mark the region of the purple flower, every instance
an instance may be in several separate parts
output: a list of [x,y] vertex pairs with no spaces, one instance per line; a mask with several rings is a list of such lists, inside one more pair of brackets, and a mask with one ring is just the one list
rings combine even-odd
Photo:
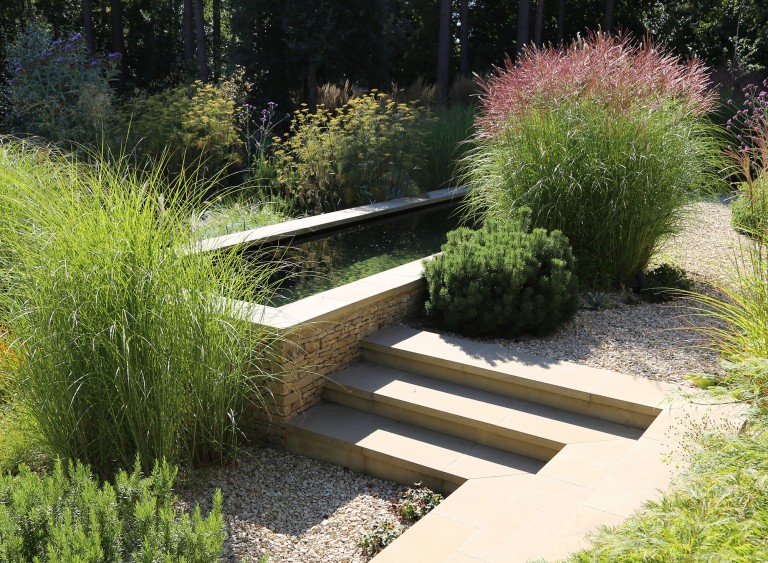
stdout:
[[72,45],[68,44],[66,44],[64,48],[67,52],[68,51],[72,49]]
[[9,84],[12,85],[17,81],[17,78],[13,78],[9,80]]
[[44,51],[41,53],[41,57],[44,59],[53,55],[51,51]]
[[54,46],[57,46],[61,44],[61,41],[59,40],[55,40],[51,43],[53,47]]
[[94,67],[98,65],[98,62],[95,60],[91,60],[90,65],[92,67]]
[[81,33],[77,32],[72,38],[72,40],[73,42],[78,40],[82,38],[82,37]]
[[117,58],[121,56],[121,53],[117,52],[112,52],[114,53],[110,53],[106,56],[111,59]]
[[22,67],[19,66],[15,68],[14,72],[17,74],[21,72],[22,71]]
[[64,61],[64,59],[60,57],[56,59],[55,60],[56,63],[60,63]]

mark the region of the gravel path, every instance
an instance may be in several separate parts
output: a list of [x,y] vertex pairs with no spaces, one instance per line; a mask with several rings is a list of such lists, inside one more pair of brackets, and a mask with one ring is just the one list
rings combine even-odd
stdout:
[[[401,487],[396,484],[353,473],[343,468],[274,449],[260,448],[246,453],[240,464],[197,474],[178,495],[186,503],[198,502],[207,511],[215,487],[221,488],[224,496],[224,510],[229,529],[224,561],[258,561],[266,553],[271,563],[294,562],[351,562],[366,561],[358,545],[361,534],[380,520],[394,521],[389,502]],[[695,333],[684,328],[704,321],[686,315],[682,304],[627,304],[625,295],[610,295],[611,307],[600,311],[580,310],[575,319],[549,338],[525,338],[508,343],[517,348],[552,358],[612,369],[629,374],[687,385],[685,375],[693,372],[718,370],[717,356],[712,352],[690,346],[697,342]],[[658,258],[671,261],[684,268],[697,280],[725,280],[723,272],[729,265],[743,240],[730,228],[730,208],[713,200],[692,205],[684,232],[667,243]]]

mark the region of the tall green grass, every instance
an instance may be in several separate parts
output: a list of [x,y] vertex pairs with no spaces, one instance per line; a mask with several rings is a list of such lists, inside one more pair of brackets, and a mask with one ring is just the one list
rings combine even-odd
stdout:
[[678,231],[685,207],[695,192],[718,182],[718,144],[711,126],[676,103],[653,109],[627,107],[618,113],[599,101],[584,99],[545,108],[533,107],[520,115],[511,117],[504,128],[493,136],[478,136],[478,146],[464,158],[465,181],[473,187],[470,204],[474,210],[496,216],[509,216],[522,206],[532,208],[532,226],[562,231],[569,239],[577,258],[579,276],[587,286],[632,285],[635,275],[644,268],[665,238]]
[[474,120],[478,110],[474,106],[455,104],[448,107],[437,108],[429,118],[425,120],[426,138],[424,145],[425,163],[418,180],[420,188],[424,191],[428,191],[457,185],[459,180],[460,172],[458,164],[471,147],[474,130]]
[[219,256],[187,252],[196,243],[188,221],[195,205],[184,192],[183,177],[171,186],[163,183],[160,170],[139,172],[121,163],[82,165],[65,155],[20,142],[4,139],[0,145],[0,271],[8,290],[0,294],[0,308],[8,325],[17,362],[13,371],[21,410],[32,418],[44,444],[53,455],[82,460],[103,476],[130,465],[138,454],[148,470],[156,460],[200,464],[223,460],[231,454],[239,439],[238,420],[249,402],[258,399],[267,374],[260,371],[271,351],[273,334],[239,320],[236,302],[215,296],[235,296],[267,285],[268,271],[237,268],[237,255]]

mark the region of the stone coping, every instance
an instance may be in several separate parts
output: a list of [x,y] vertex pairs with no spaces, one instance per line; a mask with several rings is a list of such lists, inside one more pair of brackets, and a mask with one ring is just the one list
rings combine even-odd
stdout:
[[279,307],[268,306],[243,301],[239,302],[244,318],[253,323],[283,330],[289,330],[308,323],[328,321],[360,308],[373,301],[378,301],[390,294],[417,288],[424,283],[422,277],[424,259],[419,259],[402,265]]
[[469,192],[469,188],[450,187],[425,193],[418,196],[401,198],[318,215],[288,221],[255,229],[224,235],[203,240],[195,248],[199,251],[208,251],[221,250],[244,244],[265,243],[344,226],[359,221],[363,218],[370,219],[372,215],[382,216],[407,210],[420,208],[463,197]]

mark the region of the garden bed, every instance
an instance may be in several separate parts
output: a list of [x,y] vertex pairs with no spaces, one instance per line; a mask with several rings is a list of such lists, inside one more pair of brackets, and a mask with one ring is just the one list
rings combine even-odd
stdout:
[[[256,450],[239,465],[199,474],[196,484],[189,483],[181,496],[188,501],[210,499],[213,487],[221,487],[224,493],[224,512],[230,529],[225,560],[239,560],[244,554],[256,559],[267,552],[272,563],[292,561],[366,561],[358,545],[361,534],[383,518],[394,520],[387,499],[393,497],[400,486],[350,472],[345,469],[286,452],[264,448]],[[689,347],[696,334],[683,328],[704,320],[686,316],[681,301],[669,304],[627,303],[623,294],[612,294],[607,297],[612,306],[600,311],[581,309],[572,321],[548,338],[524,338],[508,343],[514,347],[552,358],[612,369],[629,374],[687,385],[686,373],[718,369],[717,353]],[[731,229],[729,207],[717,200],[692,204],[684,231],[666,244],[660,254],[686,269],[697,282],[697,290],[704,290],[706,279],[721,279],[743,239]]]

